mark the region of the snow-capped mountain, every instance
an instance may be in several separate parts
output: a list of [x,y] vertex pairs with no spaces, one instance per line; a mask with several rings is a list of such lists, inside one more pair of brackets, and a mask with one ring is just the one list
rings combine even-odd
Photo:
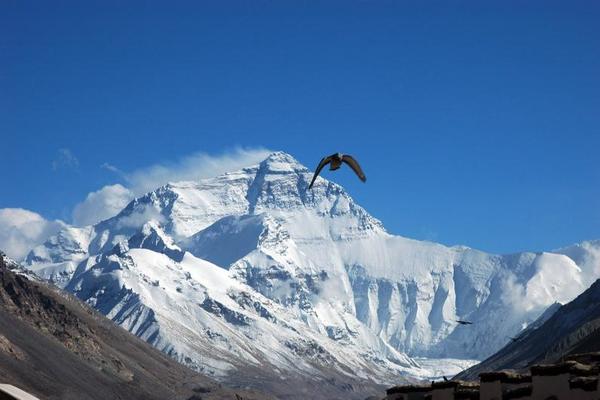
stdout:
[[[600,242],[588,242],[551,253],[489,254],[462,246],[452,247],[390,235],[379,221],[368,214],[338,185],[319,177],[311,191],[307,189],[313,173],[286,153],[276,152],[255,166],[197,182],[170,183],[133,201],[116,216],[90,227],[64,229],[30,252],[25,262],[34,272],[73,293],[137,335],[186,364],[225,378],[242,365],[269,366],[283,375],[315,376],[324,369],[339,377],[397,384],[399,375],[423,377],[431,374],[410,357],[483,359],[505,344],[505,339],[526,327],[551,303],[571,301],[600,271]],[[475,322],[463,327],[455,322],[461,318]]]

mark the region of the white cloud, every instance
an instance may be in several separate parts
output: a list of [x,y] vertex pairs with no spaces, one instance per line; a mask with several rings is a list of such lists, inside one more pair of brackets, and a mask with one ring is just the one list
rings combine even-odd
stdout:
[[33,247],[44,242],[47,238],[55,233],[65,225],[62,221],[48,221],[38,214],[34,212],[18,208],[5,208],[0,210],[0,250],[4,251],[8,256],[18,261],[22,260]]
[[68,168],[77,169],[79,166],[79,161],[71,151],[70,149],[66,148],[62,148],[58,150],[58,154],[56,158],[52,162],[52,169],[56,171],[61,168]]
[[104,162],[100,167],[100,168],[105,169],[109,171],[113,172],[119,175],[123,176],[124,174],[120,169],[109,163]]
[[146,222],[151,221],[156,221],[159,225],[165,222],[165,218],[158,210],[151,206],[147,205],[140,210],[125,217],[119,219],[117,226],[119,228],[139,228],[143,226]]
[[553,303],[557,301],[563,304],[568,303],[585,290],[587,286],[584,275],[580,267],[571,259],[564,255],[549,253],[542,253],[535,256],[531,266],[531,274],[528,279],[519,281],[513,271],[504,271],[501,282],[504,303],[513,307],[513,315],[528,313],[537,315]]
[[130,190],[119,184],[105,186],[97,191],[89,193],[84,201],[76,205],[72,214],[73,223],[78,226],[82,226],[91,225],[103,220],[111,217],[119,213],[133,198],[133,194]]
[[[258,163],[267,157],[271,152],[263,148],[253,149],[247,149],[237,148],[232,151],[218,155],[211,155],[203,152],[199,152],[182,158],[174,162],[166,162],[139,169],[129,173],[124,173],[124,177],[132,191],[137,195],[143,194],[169,182],[189,180],[196,180],[216,176],[226,172],[232,171]],[[119,169],[109,164],[104,164],[107,169],[120,172]]]
[[501,282],[503,296],[502,299],[505,304],[512,306],[514,312],[523,312],[531,310],[532,306],[527,300],[525,283],[519,282],[515,274],[510,271],[501,272]]

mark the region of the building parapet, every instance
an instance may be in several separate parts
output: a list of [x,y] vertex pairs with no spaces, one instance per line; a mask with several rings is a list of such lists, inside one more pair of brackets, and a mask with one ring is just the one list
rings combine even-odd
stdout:
[[525,383],[531,383],[532,379],[530,374],[520,374],[513,371],[506,371],[488,372],[479,374],[480,382],[493,382],[498,381],[502,383],[518,384]]
[[531,376],[554,376],[564,374],[574,374],[578,376],[589,376],[598,374],[598,370],[596,366],[585,365],[575,361],[567,361],[557,364],[545,364],[535,365],[530,368]]

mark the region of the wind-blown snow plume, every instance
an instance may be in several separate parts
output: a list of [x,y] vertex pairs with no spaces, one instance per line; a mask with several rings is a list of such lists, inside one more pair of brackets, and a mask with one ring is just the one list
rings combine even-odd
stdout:
[[163,162],[129,172],[123,174],[129,188],[137,195],[145,193],[169,182],[196,180],[213,177],[231,171],[255,164],[267,157],[270,151],[262,148],[251,149],[237,148],[219,155],[213,155],[203,152],[198,152],[180,159],[174,162]]
[[123,171],[110,163],[103,163],[101,167],[116,174],[124,181],[124,185],[120,184],[108,185],[87,195],[85,200],[77,204],[74,209],[72,215],[74,225],[79,226],[92,225],[115,215],[129,203],[134,197],[145,193],[169,182],[204,179],[212,177],[250,165],[258,163],[269,154],[268,150],[261,148],[237,148],[227,152],[217,155],[199,152],[183,157],[176,161],[159,163],[129,172]]

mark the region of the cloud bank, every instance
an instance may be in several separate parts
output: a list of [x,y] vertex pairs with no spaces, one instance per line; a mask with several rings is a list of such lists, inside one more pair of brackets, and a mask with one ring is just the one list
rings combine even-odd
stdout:
[[0,210],[0,249],[10,257],[18,261],[22,260],[32,248],[44,242],[48,238],[66,225],[61,221],[49,221],[45,219],[40,215],[34,212],[18,208],[6,208]]
[[91,225],[103,220],[111,217],[119,213],[134,197],[133,192],[120,184],[115,184],[106,186],[97,191],[89,193],[84,201],[77,204],[74,209],[72,214],[73,224],[80,226]]

